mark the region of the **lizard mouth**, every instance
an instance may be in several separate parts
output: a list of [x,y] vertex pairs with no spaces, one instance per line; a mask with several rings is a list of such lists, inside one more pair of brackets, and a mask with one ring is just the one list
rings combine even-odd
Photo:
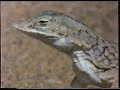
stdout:
[[52,32],[50,33],[51,32],[47,33],[46,32],[42,30],[38,30],[34,28],[30,28],[28,27],[29,25],[25,22],[16,22],[18,23],[13,23],[12,26],[22,31],[32,33],[37,33],[41,35],[47,36],[50,37],[48,36],[53,37],[57,36],[55,37],[59,36],[57,34]]

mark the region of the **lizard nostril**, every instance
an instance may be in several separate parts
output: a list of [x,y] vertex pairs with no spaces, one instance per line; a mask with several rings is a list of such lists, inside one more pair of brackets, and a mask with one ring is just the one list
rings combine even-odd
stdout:
[[33,26],[34,25],[29,25],[28,28],[32,28]]

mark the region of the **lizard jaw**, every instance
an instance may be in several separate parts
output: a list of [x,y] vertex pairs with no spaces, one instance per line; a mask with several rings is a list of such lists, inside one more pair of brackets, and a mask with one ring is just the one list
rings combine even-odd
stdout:
[[33,33],[37,33],[41,35],[50,36],[55,37],[59,36],[55,33],[48,33],[44,32],[41,30],[42,31],[32,28],[28,28],[28,25],[27,27],[26,22],[16,22],[18,23],[13,23],[12,26],[22,31],[27,32]]

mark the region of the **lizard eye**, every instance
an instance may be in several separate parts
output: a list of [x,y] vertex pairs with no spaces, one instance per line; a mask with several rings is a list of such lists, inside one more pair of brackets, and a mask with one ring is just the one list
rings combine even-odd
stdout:
[[48,22],[49,21],[39,21],[39,23],[44,24]]
[[47,19],[41,19],[40,21],[39,19],[39,23],[42,25],[47,25],[48,21]]

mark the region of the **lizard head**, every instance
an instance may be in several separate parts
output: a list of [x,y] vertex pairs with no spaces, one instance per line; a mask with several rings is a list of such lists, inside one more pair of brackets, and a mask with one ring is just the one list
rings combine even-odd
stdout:
[[60,17],[64,14],[60,13],[51,11],[43,11],[36,16],[31,19],[29,19],[29,20],[16,23],[13,24],[13,26],[22,31],[33,33],[37,33],[44,36],[49,37],[59,37],[64,36],[66,32],[66,28],[62,28],[65,27],[61,24],[63,24],[62,21],[62,17]]
[[70,37],[68,39],[68,32],[69,27],[77,25],[75,21],[70,18],[62,13],[51,11],[43,11],[41,12],[36,16],[28,20],[16,23],[13,24],[13,26],[28,35],[38,39],[41,40],[50,45],[53,45],[61,48],[61,47],[65,48],[63,47],[69,47],[67,48],[71,47],[72,44],[70,40],[71,40]]

